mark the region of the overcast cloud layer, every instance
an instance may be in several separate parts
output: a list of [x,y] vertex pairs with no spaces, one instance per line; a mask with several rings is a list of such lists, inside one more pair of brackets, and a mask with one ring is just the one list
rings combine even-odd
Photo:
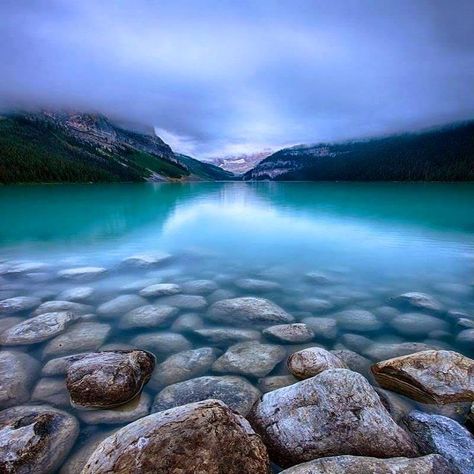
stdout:
[[83,0],[1,0],[0,5],[0,107],[4,109],[29,106],[60,107],[99,111],[122,119],[154,125],[159,134],[177,150],[201,157],[257,150],[261,148],[348,138],[412,129],[474,117],[474,0],[468,0],[353,0],[279,0],[204,0],[182,1],[121,0],[109,1]]

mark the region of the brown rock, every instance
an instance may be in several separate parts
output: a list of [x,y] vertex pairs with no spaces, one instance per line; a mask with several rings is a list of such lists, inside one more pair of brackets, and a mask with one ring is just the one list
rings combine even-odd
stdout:
[[134,472],[145,474],[160,472],[171,474],[194,473],[219,474],[240,474],[244,473],[261,474],[269,473],[269,461],[265,446],[244,418],[233,412],[224,404],[217,400],[208,400],[201,402],[193,403],[150,415],[124,427],[101,443],[89,459],[81,474],[95,474],[102,473],[127,474]]
[[363,376],[347,369],[329,369],[313,377],[284,388],[267,393],[255,404],[248,418],[253,427],[262,437],[273,459],[284,467],[321,457],[348,454],[379,457],[383,458],[399,456],[412,457],[417,455],[417,450],[408,434],[395,423],[382,404],[378,395]]
[[474,400],[474,360],[452,351],[437,350],[428,350],[405,356],[399,357],[376,363],[371,368],[377,381],[382,387],[398,392],[421,402],[443,404]]
[[382,474],[456,474],[446,459],[445,460],[442,456],[435,454],[425,456],[416,458],[405,458],[401,457],[386,459],[380,459],[371,457],[355,456],[335,456],[315,460],[284,470],[279,474],[367,474],[371,473]]
[[318,347],[311,347],[294,353],[290,355],[287,361],[287,365],[290,372],[296,377],[300,379],[304,379],[312,377],[327,369],[347,368],[347,365],[340,359],[337,356],[326,350]]
[[155,357],[146,351],[132,350],[130,351],[107,351],[88,354],[70,365],[67,371],[67,387],[74,404],[85,407],[98,407],[102,408],[118,406],[128,402],[137,395],[148,381],[155,366]]

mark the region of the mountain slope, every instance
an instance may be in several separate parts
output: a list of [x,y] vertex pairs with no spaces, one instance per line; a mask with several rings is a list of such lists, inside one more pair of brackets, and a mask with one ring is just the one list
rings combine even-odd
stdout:
[[175,155],[179,161],[181,163],[185,165],[191,173],[191,174],[199,177],[202,179],[207,179],[211,181],[218,180],[230,180],[235,178],[234,174],[219,167],[210,163],[205,163],[186,155],[175,153]]
[[302,180],[315,181],[319,180],[374,181],[463,181],[474,180],[474,121],[418,133],[392,136],[360,141],[320,144],[313,146],[299,146],[281,150],[270,156],[244,175],[244,180]]
[[207,171],[205,163],[198,171],[192,171],[178,159],[169,146],[155,135],[139,133],[119,127],[102,115],[41,112],[33,114],[16,114],[0,118],[0,183],[35,182],[79,182],[172,181],[194,179],[208,179],[213,170]]

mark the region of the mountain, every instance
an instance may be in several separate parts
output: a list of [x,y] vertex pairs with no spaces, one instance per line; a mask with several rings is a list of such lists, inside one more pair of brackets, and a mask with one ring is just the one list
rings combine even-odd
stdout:
[[323,143],[312,146],[297,146],[280,150],[265,159],[244,175],[243,180],[304,180],[308,181],[329,180],[354,181],[467,181],[474,180],[474,121],[470,121],[421,132],[363,140],[334,143]]
[[214,164],[223,169],[239,175],[245,173],[253,168],[265,158],[272,154],[272,150],[266,149],[259,152],[235,155],[231,155],[223,157],[219,157],[211,158],[206,161]]
[[216,172],[215,167],[204,163],[197,165],[191,157],[181,158],[173,152],[169,146],[152,132],[141,132],[126,129],[100,114],[53,112],[43,112],[34,113],[19,113],[0,117],[0,183],[31,182],[107,182],[176,181],[222,179],[230,179],[232,175]]
[[201,178],[206,179],[211,181],[226,180],[231,180],[235,178],[235,175],[231,172],[221,168],[211,163],[203,162],[189,156],[181,154],[175,153],[175,155],[181,164],[185,165],[192,174]]

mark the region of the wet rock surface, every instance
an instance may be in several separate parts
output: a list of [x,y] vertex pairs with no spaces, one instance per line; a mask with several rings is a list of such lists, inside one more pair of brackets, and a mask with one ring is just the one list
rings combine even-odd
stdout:
[[456,474],[456,472],[451,466],[449,462],[440,455],[432,454],[430,455],[414,458],[402,458],[378,459],[373,457],[355,456],[346,455],[329,457],[307,462],[282,471],[282,474],[370,474],[368,473],[384,474]]
[[208,304],[204,297],[199,295],[194,295],[179,294],[171,296],[163,297],[157,299],[155,304],[166,305],[176,307],[183,310],[189,310],[191,311],[204,309]]
[[271,344],[263,344],[253,341],[233,345],[213,364],[212,368],[214,372],[236,374],[258,377],[263,377],[272,371],[275,366],[286,356],[286,352],[284,348],[280,346]]
[[337,323],[335,319],[331,318],[321,317],[308,317],[301,320],[305,324],[311,328],[315,335],[315,339],[325,339],[330,340],[335,339],[338,333]]
[[142,268],[157,266],[162,264],[167,263],[171,260],[172,255],[164,252],[153,254],[143,254],[133,255],[123,260],[121,264],[133,267]]
[[273,459],[283,466],[289,466],[316,458],[346,454],[379,457],[413,457],[417,455],[417,449],[407,433],[396,424],[385,409],[376,393],[363,376],[346,369],[329,369],[314,377],[284,388],[267,393],[255,405],[248,418],[253,427],[262,437]]
[[143,298],[137,295],[127,294],[129,295],[121,295],[111,300],[100,305],[97,309],[97,314],[104,317],[113,317],[119,315],[124,314],[136,308],[147,305],[147,301]]
[[68,367],[66,381],[71,400],[75,405],[86,407],[106,408],[122,405],[134,398],[148,381],[155,366],[155,358],[148,352],[136,350],[137,351],[108,351],[88,354],[73,363]]
[[383,387],[403,394],[421,402],[442,404],[474,400],[474,360],[452,351],[425,351],[380,362],[372,366],[372,370],[377,381]]
[[5,299],[0,301],[0,314],[12,314],[27,311],[32,309],[38,306],[42,302],[39,298],[23,296],[14,297]]
[[235,284],[238,288],[251,292],[266,292],[277,291],[282,287],[278,283],[266,280],[255,279],[249,278],[244,278],[236,281]]
[[34,311],[33,316],[42,315],[40,314],[55,312],[62,312],[67,311],[79,315],[87,314],[93,312],[93,306],[85,305],[80,303],[69,301],[54,300],[52,301],[48,301],[43,303]]
[[278,375],[274,376],[270,376],[259,379],[258,384],[258,388],[264,393],[265,393],[281,388],[291,385],[299,381],[297,378],[292,375]]
[[74,444],[79,431],[79,426],[77,420],[66,412],[47,406],[17,406],[0,412],[0,471],[7,473],[45,473],[54,472],[61,464]]
[[167,386],[156,396],[152,408],[153,412],[161,411],[179,406],[212,398],[220,400],[237,412],[244,416],[248,414],[253,405],[260,395],[260,391],[257,389],[244,378],[236,376],[204,376]]
[[86,281],[93,280],[99,277],[107,271],[104,267],[79,267],[78,268],[74,268],[62,270],[58,272],[58,276],[65,279],[71,280],[82,281]]
[[437,301],[434,297],[425,293],[419,292],[408,292],[400,295],[391,299],[391,303],[396,304],[403,307],[409,307],[429,311],[436,312],[441,311],[442,307],[441,303]]
[[399,315],[392,319],[390,325],[399,333],[405,336],[412,337],[427,335],[432,331],[449,331],[449,325],[444,321],[436,317],[420,313],[408,313]]
[[246,420],[232,411],[220,401],[208,400],[175,408],[164,412],[160,412],[141,419],[123,428],[100,444],[87,462],[82,474],[89,474],[107,472],[121,473],[138,472],[149,472],[155,470],[158,465],[163,472],[174,474],[185,472],[205,472],[210,474],[251,472],[257,474],[266,474],[269,470],[269,460],[265,447],[259,437],[255,434]]
[[124,329],[133,328],[162,328],[170,326],[179,311],[178,309],[170,306],[146,305],[134,309],[125,314],[120,320],[119,327]]
[[223,327],[213,327],[211,328],[196,329],[193,334],[207,343],[215,345],[219,347],[226,347],[235,343],[258,340],[262,337],[260,331],[249,329],[242,329]]
[[439,415],[428,414],[417,411],[414,411],[407,416],[404,421],[411,433],[421,453],[425,454],[436,453],[441,455],[461,474],[471,474],[474,470],[474,438],[472,434],[455,421],[449,418]]
[[66,383],[64,378],[53,378],[47,377],[39,380],[33,390],[31,397],[31,402],[40,402],[49,404],[56,407],[64,407],[69,408],[70,404],[70,398],[67,390]]
[[335,315],[335,318],[339,327],[344,330],[351,331],[367,332],[376,331],[381,328],[381,324],[373,313],[363,310],[346,310]]
[[209,309],[207,316],[209,319],[217,323],[233,325],[244,325],[248,324],[261,325],[267,325],[293,322],[294,318],[283,309],[274,303],[266,299],[251,297],[236,298],[221,300],[213,304]]
[[328,369],[343,369],[347,368],[345,362],[332,353],[321,348],[315,347],[311,347],[294,353],[290,355],[287,361],[288,370],[293,375],[299,379],[306,379],[314,376]]
[[191,349],[193,345],[183,335],[170,332],[164,332],[148,333],[142,334],[135,337],[131,340],[131,344],[135,347],[143,348],[152,352],[155,354],[168,354]]
[[295,323],[289,324],[272,326],[263,330],[263,334],[269,338],[284,343],[299,343],[308,342],[315,338],[314,332],[310,327],[303,323]]
[[144,288],[140,291],[140,295],[147,298],[174,295],[179,293],[182,291],[180,286],[176,284],[166,283],[161,283],[150,285]]

